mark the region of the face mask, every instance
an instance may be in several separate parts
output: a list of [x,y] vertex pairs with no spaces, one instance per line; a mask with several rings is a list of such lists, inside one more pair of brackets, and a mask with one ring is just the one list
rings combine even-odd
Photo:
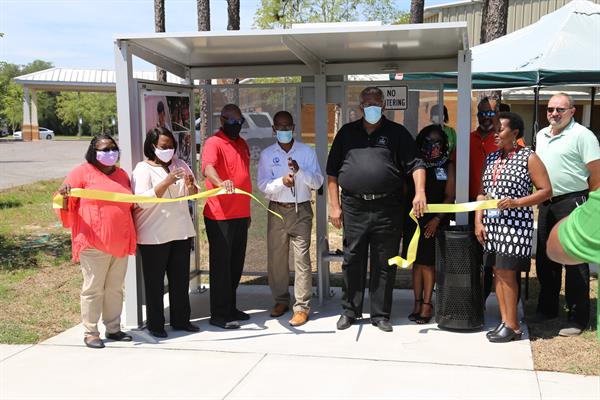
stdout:
[[290,131],[278,131],[277,129],[276,134],[277,140],[278,142],[283,144],[287,144],[291,142],[293,137],[293,131],[289,130]]
[[117,150],[112,150],[107,152],[101,151],[96,151],[96,158],[99,163],[105,166],[114,166],[116,163],[119,157],[119,151]]
[[225,134],[230,138],[236,140],[239,136],[239,134],[241,130],[242,126],[238,124],[223,124],[222,129]]
[[431,118],[432,125],[433,124],[440,125],[441,123],[439,115],[433,115]]
[[376,106],[369,106],[364,108],[364,113],[365,119],[368,123],[372,124],[376,124],[381,119],[382,111],[382,107]]
[[155,148],[155,154],[158,159],[165,163],[166,163],[170,162],[174,155],[174,149],[161,149]]

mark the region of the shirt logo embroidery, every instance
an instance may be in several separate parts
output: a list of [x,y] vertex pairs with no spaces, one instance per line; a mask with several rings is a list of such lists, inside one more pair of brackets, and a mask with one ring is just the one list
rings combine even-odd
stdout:
[[377,140],[377,145],[380,145],[387,146],[388,140],[388,138],[384,136],[379,136]]
[[274,157],[273,159],[273,163],[277,165],[278,165],[280,161],[279,157]]

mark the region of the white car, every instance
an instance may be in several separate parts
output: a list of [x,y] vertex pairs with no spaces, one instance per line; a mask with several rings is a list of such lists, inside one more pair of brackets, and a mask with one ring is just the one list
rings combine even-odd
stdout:
[[[251,159],[258,160],[261,150],[274,143],[272,127],[273,121],[269,113],[265,112],[241,112],[245,120],[240,133],[240,136],[245,139],[249,147]],[[195,135],[197,152],[199,151],[200,135],[200,117],[195,122]],[[220,113],[213,113],[213,130],[217,130],[220,125]]]
[[[42,140],[47,139],[45,140],[50,140],[54,139],[54,131],[51,130],[43,127],[39,127],[39,139]],[[22,131],[15,131],[13,134],[13,139],[20,140],[22,140]]]

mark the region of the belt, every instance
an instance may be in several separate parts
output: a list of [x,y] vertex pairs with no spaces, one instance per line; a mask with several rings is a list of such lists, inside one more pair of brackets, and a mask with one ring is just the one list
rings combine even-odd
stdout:
[[391,193],[369,194],[359,194],[351,193],[344,191],[342,193],[343,195],[363,200],[369,201],[376,200],[388,197],[393,195]]
[[558,202],[568,198],[582,196],[588,196],[589,192],[588,190],[582,190],[584,191],[573,192],[553,197],[543,203],[545,205]]
[[[286,203],[274,201],[271,200],[270,203],[281,207],[288,208],[294,208],[296,204],[297,203],[291,202],[293,203]],[[300,206],[306,203],[309,203],[309,201],[304,201],[306,202],[302,202],[298,203],[298,206]]]

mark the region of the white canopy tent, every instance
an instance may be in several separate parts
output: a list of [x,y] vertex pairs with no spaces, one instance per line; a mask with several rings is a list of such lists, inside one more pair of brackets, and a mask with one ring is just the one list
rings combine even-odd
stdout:
[[[325,171],[328,145],[327,128],[327,103],[339,97],[339,90],[343,88],[336,77],[351,74],[370,74],[394,72],[435,72],[457,71],[459,107],[457,169],[464,171],[468,170],[468,144],[471,116],[471,75],[466,22],[454,23],[362,27],[352,26],[284,30],[174,33],[156,33],[133,35],[117,35],[115,39],[115,61],[119,138],[122,149],[121,165],[129,173],[142,158],[142,142],[138,82],[133,76],[132,56],[136,56],[183,78],[187,84],[179,87],[191,89],[195,79],[232,78],[243,77],[302,76],[307,83],[303,86],[302,102],[314,104],[315,116],[316,151],[321,168]],[[318,290],[320,302],[329,291],[327,249],[327,194],[324,190],[318,194],[316,207]],[[135,257],[130,257],[126,282],[127,290],[125,314],[127,326],[141,325],[140,281]],[[457,179],[457,202],[467,201],[468,174],[458,174]]]

